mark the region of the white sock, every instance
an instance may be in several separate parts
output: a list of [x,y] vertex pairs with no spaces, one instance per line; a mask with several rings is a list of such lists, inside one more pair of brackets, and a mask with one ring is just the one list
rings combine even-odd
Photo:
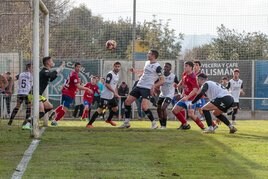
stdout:
[[125,123],[129,123],[130,122],[130,118],[125,118],[124,124]]

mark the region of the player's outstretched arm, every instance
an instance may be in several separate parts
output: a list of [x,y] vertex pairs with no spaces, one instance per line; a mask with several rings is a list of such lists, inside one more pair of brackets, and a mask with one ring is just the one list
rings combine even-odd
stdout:
[[65,61],[62,61],[62,64],[56,69],[57,73],[59,73],[64,69],[65,65]]

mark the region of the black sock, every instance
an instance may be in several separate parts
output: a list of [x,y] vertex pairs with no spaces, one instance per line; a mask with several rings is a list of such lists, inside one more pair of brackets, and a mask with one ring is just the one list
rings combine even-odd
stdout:
[[90,119],[91,112],[91,108],[89,108],[88,113],[88,119]]
[[18,108],[14,108],[11,115],[10,120],[12,121],[15,117],[19,109]]
[[150,121],[154,121],[154,118],[152,113],[150,109],[147,109],[147,111],[144,111],[147,116],[150,120]]
[[206,110],[202,110],[205,117],[206,122],[208,126],[212,126],[212,118],[210,112],[211,111]]
[[131,115],[131,106],[127,106],[126,104],[125,109],[125,118],[129,119]]
[[238,108],[234,109],[233,108],[232,117],[233,122],[236,118],[236,116],[238,109],[236,109]]
[[164,119],[159,118],[159,122],[162,127],[163,125],[163,121],[162,120]]
[[26,119],[30,118],[31,114],[31,108],[26,108]]
[[50,111],[53,109],[45,109],[45,114]]
[[226,125],[229,126],[230,125],[230,121],[223,115],[221,114],[217,116],[216,117]]
[[111,121],[111,120],[116,113],[114,111],[110,110],[109,115],[107,119],[107,121]]
[[41,119],[45,114],[45,112],[39,112],[39,119]]
[[162,126],[166,126],[167,120],[167,118],[163,118],[162,121],[161,127]]
[[92,125],[98,116],[100,114],[96,111],[92,116],[88,123],[88,125]]

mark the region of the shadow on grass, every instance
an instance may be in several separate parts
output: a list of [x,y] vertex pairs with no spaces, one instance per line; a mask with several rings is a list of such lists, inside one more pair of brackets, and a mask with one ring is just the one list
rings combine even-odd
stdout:
[[[122,129],[115,127],[107,126],[104,123],[105,127],[98,127],[91,129],[86,129],[85,126],[70,126],[48,127],[41,139],[41,144],[36,152],[40,155],[45,152],[49,152],[55,150],[58,158],[64,163],[68,162],[69,160],[60,155],[62,151],[71,150],[81,146],[81,155],[86,156],[87,160],[93,163],[100,163],[99,170],[103,170],[103,161],[99,158],[101,154],[99,150],[105,154],[111,148],[117,147],[120,151],[110,158],[108,155],[107,161],[115,164],[117,168],[110,168],[111,172],[125,172],[125,168],[120,165],[128,165],[132,167],[131,163],[138,163],[135,169],[129,169],[129,173],[136,174],[138,179],[142,172],[151,172],[154,178],[162,177],[173,178],[185,178],[189,177],[202,178],[207,175],[209,176],[205,178],[226,178],[232,177],[241,178],[256,178],[256,174],[250,169],[267,171],[264,166],[247,158],[245,153],[239,153],[239,145],[249,141],[267,140],[268,137],[245,133],[239,133],[232,135],[222,131],[216,134],[203,134],[195,129],[187,131],[181,131],[176,129],[156,130],[143,127],[138,128]],[[10,131],[16,131],[17,135],[29,131],[22,131],[20,127],[14,126]],[[5,135],[8,135],[7,129],[0,124],[0,128]],[[50,161],[44,158],[45,165],[50,165]],[[151,145],[149,149],[145,149],[145,145]],[[41,161],[41,159],[33,164],[39,167],[37,163]],[[71,171],[75,166],[69,166]],[[90,149],[82,151],[84,147]],[[29,173],[28,176],[36,176]],[[103,173],[108,172],[106,168]],[[69,162],[74,162],[75,158]],[[30,172],[35,170],[30,168]],[[80,163],[79,157],[77,162]],[[89,169],[91,167],[86,164]],[[152,156],[151,152],[155,153]],[[100,175],[97,172],[96,176]]]
[[238,133],[232,137],[237,138],[251,140],[263,140],[268,141],[268,136],[263,136],[251,134],[243,133]]
[[[250,169],[266,171],[265,167],[247,158],[232,148],[237,144],[232,144],[231,141],[225,140],[228,138],[232,140],[238,139],[242,144],[244,140],[252,139],[257,140],[261,138],[267,140],[267,137],[259,136],[251,134],[242,133],[234,134],[227,134],[219,133],[214,135],[207,134],[203,134],[199,131],[194,130],[186,131],[181,131],[176,129],[156,130],[145,128],[140,128],[120,129],[116,127],[98,127],[91,129],[87,129],[84,127],[70,127],[65,126],[55,128],[50,126],[45,135],[49,135],[50,132],[60,132],[63,137],[68,139],[68,134],[73,132],[91,135],[95,136],[97,140],[101,140],[106,137],[97,137],[100,134],[106,133],[107,137],[113,135],[123,142],[135,143],[140,142],[146,142],[147,137],[151,139],[152,136],[157,137],[151,140],[160,143],[156,145],[156,150],[159,154],[160,160],[156,158],[153,165],[160,166],[158,177],[177,177],[188,176],[185,173],[192,171],[191,167],[195,165],[194,163],[199,162],[197,157],[201,156],[202,163],[206,164],[206,157],[209,161],[209,162],[214,164],[216,169],[225,171],[227,175],[240,178],[255,178],[256,174],[252,173]],[[167,173],[161,166],[169,162],[164,159],[171,157],[164,153],[168,150],[174,152],[173,157],[177,158],[176,154],[185,153],[185,157],[184,164],[181,163],[182,159],[178,158],[178,170]],[[196,143],[201,147],[204,147],[200,151],[191,144]],[[127,135],[131,135],[133,138],[124,139]],[[187,167],[187,172],[183,171],[183,166]],[[197,156],[191,157],[194,155],[189,155],[192,151]],[[221,174],[221,172],[214,171],[215,174]],[[224,141],[220,141],[222,137],[225,137]],[[173,148],[169,149],[169,145],[173,145]],[[204,155],[200,154],[197,152],[204,152]],[[202,176],[200,172],[197,176]],[[177,145],[177,149],[173,144]],[[224,165],[220,163],[224,161]],[[163,141],[165,140],[171,140],[169,141]],[[209,150],[209,153],[205,150]],[[176,165],[176,160],[174,164]]]

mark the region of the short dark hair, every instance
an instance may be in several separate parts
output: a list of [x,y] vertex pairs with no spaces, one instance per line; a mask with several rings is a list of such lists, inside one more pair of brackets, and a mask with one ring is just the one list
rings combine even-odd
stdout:
[[168,66],[172,67],[171,63],[167,62],[166,61],[165,65],[170,65]]
[[77,67],[78,65],[82,65],[78,62],[75,62],[75,67]]
[[45,57],[43,59],[43,65],[45,66],[47,62],[48,61],[52,58],[49,56]]
[[201,62],[198,60],[196,60],[192,63],[196,63],[200,66],[201,66]]
[[206,74],[202,73],[201,73],[196,77],[206,79],[208,78]]
[[192,61],[187,61],[183,64],[186,64],[192,67],[193,69],[194,65]]
[[26,70],[30,69],[32,65],[33,64],[30,63],[26,64]]
[[159,52],[157,50],[153,49],[150,50],[151,52],[155,57],[157,59],[159,55]]
[[228,80],[228,77],[224,76],[226,77],[222,77],[222,80]]
[[234,72],[236,72],[240,73],[240,71],[237,67],[235,70],[234,68]]
[[6,72],[7,75],[11,75],[11,72],[7,71],[9,72]]
[[115,62],[113,66],[118,65],[122,66],[121,65],[121,63],[117,61],[118,62]]

